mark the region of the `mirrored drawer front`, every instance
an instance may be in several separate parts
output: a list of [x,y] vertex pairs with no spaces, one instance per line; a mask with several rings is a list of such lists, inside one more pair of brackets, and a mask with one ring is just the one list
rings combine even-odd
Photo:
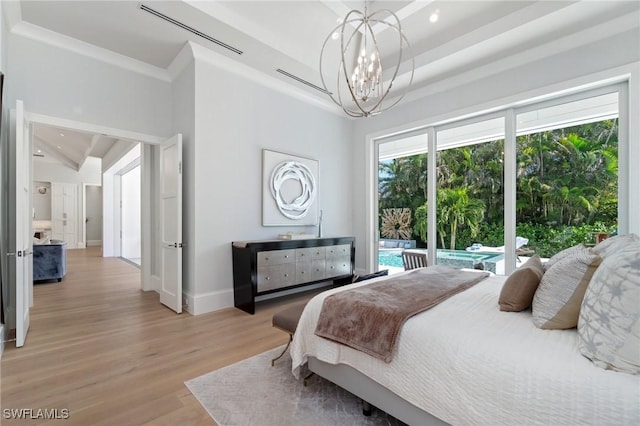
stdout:
[[289,249],[287,250],[279,250],[259,252],[257,254],[257,263],[258,267],[259,267],[277,264],[290,263],[295,262],[295,249]]
[[351,264],[349,259],[345,260],[327,260],[326,265],[326,277],[334,277],[336,276],[350,274],[351,272],[350,268]]
[[307,261],[317,259],[325,259],[325,247],[311,247],[309,248],[302,248],[296,249],[296,257],[297,261]]
[[351,244],[343,244],[345,245],[329,246],[326,249],[326,259],[333,259],[337,258],[344,259],[350,259],[351,253]]
[[257,291],[261,292],[289,286],[294,284],[295,282],[296,271],[295,264],[279,264],[281,265],[276,265],[264,267],[258,267],[257,272]]
[[296,265],[296,283],[301,283],[321,280],[325,278],[325,259],[319,259],[317,260],[313,260],[309,262],[298,262]]

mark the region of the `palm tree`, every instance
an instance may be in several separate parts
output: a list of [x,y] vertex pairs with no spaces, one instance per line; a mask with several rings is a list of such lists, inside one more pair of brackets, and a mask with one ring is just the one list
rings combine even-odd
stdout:
[[485,209],[485,203],[481,200],[469,197],[467,188],[462,187],[460,188],[443,190],[444,199],[443,214],[448,220],[450,228],[450,248],[455,251],[456,245],[456,234],[459,226],[469,226],[472,238],[476,236],[479,229],[479,225],[484,217]]

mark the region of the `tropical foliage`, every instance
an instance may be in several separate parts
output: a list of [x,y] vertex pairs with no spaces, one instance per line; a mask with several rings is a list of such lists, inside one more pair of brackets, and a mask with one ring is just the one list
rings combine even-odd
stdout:
[[[593,240],[592,231],[614,231],[617,223],[618,125],[616,119],[517,136],[516,219],[518,234],[530,239],[530,246],[538,244],[541,256],[577,242],[589,242]],[[504,144],[502,140],[438,151],[436,161],[437,193],[436,202],[438,242],[439,247],[463,248],[476,241],[489,245],[503,245],[503,211],[504,199],[503,158]],[[427,209],[426,205],[427,153],[381,162],[379,166],[379,191],[380,209],[391,208],[410,208],[414,214],[413,230],[423,246],[427,239]]]

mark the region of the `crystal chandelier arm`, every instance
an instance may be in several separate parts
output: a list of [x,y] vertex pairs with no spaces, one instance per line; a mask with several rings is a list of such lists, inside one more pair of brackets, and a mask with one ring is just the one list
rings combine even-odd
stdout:
[[[401,65],[403,53],[403,39],[406,44],[410,48],[409,42],[402,32],[399,18],[391,11],[387,9],[382,9],[371,14],[369,21],[375,24],[384,24],[389,28],[395,30],[399,35],[399,48],[397,61],[394,72],[389,84],[383,94],[379,98],[378,102],[369,110],[372,116],[392,107],[402,100],[406,93],[406,88],[401,97],[392,104],[383,109],[376,111],[376,109],[381,108],[382,103],[390,92]],[[388,22],[382,19],[376,19],[375,16],[383,13],[387,13],[396,20],[395,25]],[[372,30],[371,34],[375,45],[377,46],[377,41]],[[411,83],[413,79],[413,71],[414,67],[412,67]],[[412,57],[412,63],[414,61]]]
[[[355,101],[357,97],[349,81],[349,74],[346,68],[345,54],[355,35],[359,33],[362,27],[364,26],[365,38],[366,43],[366,33],[368,25],[366,21],[366,15],[364,15],[360,12],[356,10],[351,10],[346,16],[341,28],[341,33],[340,37],[341,41],[341,63],[346,81],[346,83],[352,98]],[[359,23],[352,32],[346,44],[344,42],[344,33],[347,23],[351,23],[354,22],[359,22]],[[367,113],[357,101],[354,102],[356,106],[365,116]],[[341,101],[341,105],[343,109],[348,115],[350,113],[359,114],[347,109]],[[359,19],[349,19],[352,14],[357,14],[363,17]],[[360,49],[356,50],[359,52]]]

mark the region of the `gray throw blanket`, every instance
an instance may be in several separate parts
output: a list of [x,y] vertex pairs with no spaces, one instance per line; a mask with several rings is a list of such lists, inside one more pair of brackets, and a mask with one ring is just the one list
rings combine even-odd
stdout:
[[467,289],[489,276],[487,272],[462,271],[446,265],[435,265],[430,267],[417,269],[398,277],[392,276],[384,280],[331,295],[324,300],[315,334],[322,337],[344,344],[387,362],[391,361],[394,347],[402,325],[408,318],[432,307],[454,295]]

